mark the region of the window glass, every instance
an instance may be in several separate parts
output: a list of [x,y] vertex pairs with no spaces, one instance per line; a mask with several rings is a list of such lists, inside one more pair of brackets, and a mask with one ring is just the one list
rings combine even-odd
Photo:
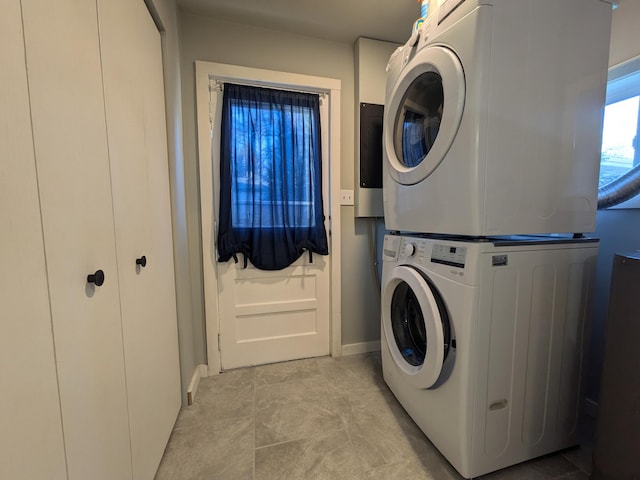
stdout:
[[635,147],[638,127],[638,120],[639,95],[605,106],[602,144],[600,180],[599,185],[601,187],[613,181],[633,168],[638,160]]
[[253,111],[247,110],[246,105],[239,101],[233,101],[231,107],[231,117],[234,121],[232,142],[235,161],[231,164],[232,188],[232,220],[234,228],[268,228],[289,225],[300,227],[316,227],[315,206],[314,169],[309,167],[309,158],[318,155],[313,150],[310,139],[315,135],[314,114],[313,108],[302,106],[284,111],[271,105],[253,104]]
[[640,162],[640,154],[638,134],[640,117],[640,57],[610,70],[607,88],[607,97],[604,115],[599,186],[603,187],[629,171]]

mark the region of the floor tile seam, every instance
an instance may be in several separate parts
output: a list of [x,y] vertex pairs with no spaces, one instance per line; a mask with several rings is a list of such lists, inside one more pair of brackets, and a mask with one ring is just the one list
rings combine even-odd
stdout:
[[550,480],[560,480],[564,478],[568,478],[573,475],[577,473],[584,473],[585,475],[589,475],[579,469],[570,472],[566,472],[560,475],[554,476],[549,476]]
[[211,420],[206,423],[198,423],[193,425],[181,426],[174,426],[172,432],[180,432],[193,430],[194,428],[198,427],[211,434],[212,427],[216,427],[226,422],[237,420],[248,419],[253,419],[255,425],[255,414],[248,414],[246,415],[241,415]]
[[344,398],[343,396],[333,395],[329,394],[321,398],[320,396],[315,396],[312,398],[300,398],[300,396],[292,396],[272,398],[266,400],[260,399],[261,400],[256,399],[255,409],[255,413],[258,414],[272,407],[277,406],[283,407],[287,406],[298,405],[320,406],[324,407],[327,405],[337,405],[337,403]]
[[256,382],[256,388],[273,387],[284,384],[288,384],[297,382],[301,382],[315,380],[317,376],[325,378],[324,375],[319,374],[315,374],[311,376],[307,376],[300,378],[289,378],[281,380],[275,382],[265,383],[260,383]]
[[[300,378],[290,378],[270,383],[264,383],[256,384],[256,388],[275,387],[279,385],[286,385],[294,383],[299,383],[310,382],[321,378],[326,381],[328,385],[335,388],[335,381],[336,375],[331,376],[320,372],[319,374]],[[374,381],[372,381],[370,386],[357,386],[350,388],[353,390],[381,390],[384,388]]]
[[[251,407],[249,413],[235,414],[228,413],[223,416],[214,420],[216,422],[235,419],[236,418],[249,417],[255,415],[255,406],[254,404],[252,409]],[[209,410],[202,412],[202,415],[208,415],[215,416],[219,415],[221,410],[212,405],[208,405],[210,412]]]
[[218,396],[220,395],[237,393],[237,391],[253,387],[255,382],[253,380],[240,382],[232,383],[225,385],[220,388],[216,388],[208,386],[206,388],[199,390],[199,391],[194,400],[194,403],[199,403],[203,397]]
[[592,474],[591,469],[588,467],[582,468],[582,466],[569,456],[564,453],[561,453],[562,457],[577,468],[580,471],[588,476]]
[[350,432],[351,428],[347,427],[345,429],[349,442],[350,446],[355,450],[355,453],[358,458],[363,464],[369,466],[363,470],[363,474],[367,474],[374,471],[375,469],[379,468],[392,466],[400,463],[400,461],[395,462],[391,462],[387,461],[387,459],[383,457],[384,462],[382,464],[374,466],[370,466],[368,461],[366,459],[360,452]]
[[255,450],[261,450],[272,447],[282,445],[289,443],[302,441],[305,440],[311,440],[339,432],[344,430],[346,434],[346,429],[343,427],[339,428],[326,430],[311,435],[293,438],[271,444],[258,446],[255,447]]
[[573,468],[572,470],[565,471],[561,473],[555,475],[548,473],[546,473],[544,467],[540,467],[534,464],[530,466],[536,471],[545,475],[550,479],[556,479],[565,477],[565,476],[574,474],[581,471],[579,467],[572,462],[567,459],[563,457],[563,459],[567,461]]

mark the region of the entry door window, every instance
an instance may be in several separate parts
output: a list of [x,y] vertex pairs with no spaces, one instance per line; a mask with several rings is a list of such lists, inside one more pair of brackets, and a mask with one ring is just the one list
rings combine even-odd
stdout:
[[418,76],[408,88],[401,103],[396,121],[395,149],[397,157],[403,165],[410,168],[419,165],[429,153],[439,133],[444,107],[444,95],[442,78],[437,72],[429,71]]
[[320,117],[319,94],[313,94],[230,84],[225,84],[223,100],[220,167],[220,227],[218,235],[219,261],[237,260],[237,253],[243,253],[246,267],[248,259],[257,268],[265,270],[278,270],[288,267],[305,252],[328,255],[328,245],[324,222],[322,191]]
[[423,313],[418,300],[412,289],[407,283],[403,281],[398,284],[393,294],[391,305],[391,320],[394,337],[399,350],[404,359],[412,366],[421,366],[424,362],[427,349],[427,335]]

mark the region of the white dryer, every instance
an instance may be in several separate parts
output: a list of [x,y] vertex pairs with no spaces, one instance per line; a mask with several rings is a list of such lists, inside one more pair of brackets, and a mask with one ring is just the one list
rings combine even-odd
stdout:
[[602,121],[607,75],[612,4],[599,0],[432,0],[428,18],[410,40],[393,54],[388,68],[383,135],[384,176],[383,181],[385,223],[388,230],[465,235],[490,235],[595,231]]
[[584,332],[598,249],[598,240],[549,237],[514,237],[464,241],[444,236],[405,236],[387,235],[384,241],[382,287],[382,362],[384,379],[399,401],[421,429],[462,476],[470,478],[577,444],[577,429],[583,377]]

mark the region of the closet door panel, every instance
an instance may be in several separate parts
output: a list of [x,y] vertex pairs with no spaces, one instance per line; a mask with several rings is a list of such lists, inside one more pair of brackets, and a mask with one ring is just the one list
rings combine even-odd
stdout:
[[[142,0],[100,0],[98,4],[107,125],[112,175],[115,223],[122,305],[122,312],[134,479],[152,479],[160,461],[180,407],[180,388],[170,203],[169,198],[168,167],[160,35]],[[144,254],[147,264],[143,267],[135,264]]]
[[[42,214],[65,441],[70,479],[131,479],[131,463],[119,293],[104,110],[96,7],[95,0],[23,0],[25,37],[33,122],[35,153],[40,189]],[[102,286],[87,283],[87,275],[99,270],[104,270],[105,280]]]
[[[0,325],[0,383],[4,391],[0,398],[0,478],[13,479],[66,479],[66,472],[48,293],[35,164],[33,150],[20,4],[19,0],[4,1],[0,22],[0,61],[3,71],[0,77],[0,199],[0,235],[2,242],[0,253],[0,303],[2,310]],[[34,462],[34,451],[38,457]]]

